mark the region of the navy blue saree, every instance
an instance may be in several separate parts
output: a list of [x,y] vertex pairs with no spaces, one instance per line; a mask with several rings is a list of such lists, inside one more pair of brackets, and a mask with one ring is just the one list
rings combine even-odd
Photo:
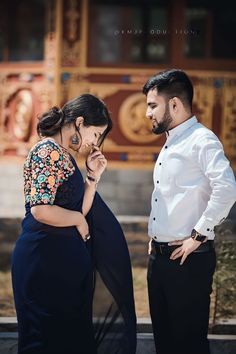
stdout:
[[16,243],[12,257],[12,277],[14,297],[18,322],[18,354],[134,354],[136,350],[136,323],[130,259],[125,237],[116,218],[97,193],[91,209],[87,216],[91,237],[90,241],[84,242],[76,227],[56,227],[41,223],[34,218],[30,211],[32,206],[42,204],[57,205],[67,209],[81,212],[84,192],[84,185],[83,178],[74,159],[56,143],[49,139],[40,142],[33,147],[26,160],[24,167],[24,184],[26,214],[22,222],[22,231]]

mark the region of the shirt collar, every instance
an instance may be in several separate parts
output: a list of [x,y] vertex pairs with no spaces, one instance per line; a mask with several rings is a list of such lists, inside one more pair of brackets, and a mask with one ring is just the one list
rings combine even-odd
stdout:
[[169,139],[177,135],[179,135],[183,133],[183,132],[189,128],[194,124],[198,122],[196,116],[192,116],[192,117],[188,119],[174,128],[165,133],[168,140]]

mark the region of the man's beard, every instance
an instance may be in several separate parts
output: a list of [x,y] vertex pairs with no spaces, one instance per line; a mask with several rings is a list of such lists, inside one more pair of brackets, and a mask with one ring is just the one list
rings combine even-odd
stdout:
[[158,123],[157,127],[154,127],[152,130],[153,133],[159,135],[157,134],[161,134],[169,130],[169,127],[173,120],[170,114],[168,103],[167,105],[166,103],[165,110],[162,120]]

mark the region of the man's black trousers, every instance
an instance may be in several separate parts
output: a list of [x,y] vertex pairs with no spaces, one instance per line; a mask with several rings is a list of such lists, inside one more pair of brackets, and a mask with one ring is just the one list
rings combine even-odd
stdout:
[[212,282],[216,264],[215,249],[202,253],[192,253],[188,256],[183,265],[180,265],[180,257],[176,260],[170,260],[170,255],[157,253],[155,248],[152,244],[152,252],[149,259],[147,279],[148,283],[149,303],[156,348],[157,354],[210,354],[209,343],[207,339],[209,316],[210,296],[212,289]]

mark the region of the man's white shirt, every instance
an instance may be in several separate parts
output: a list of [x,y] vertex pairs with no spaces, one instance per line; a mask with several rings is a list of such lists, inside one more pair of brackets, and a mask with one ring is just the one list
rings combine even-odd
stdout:
[[167,140],[160,153],[156,162],[153,175],[154,183],[154,190],[152,196],[152,208],[149,220],[148,232],[150,237],[160,242],[167,242],[184,238],[189,237],[193,228],[210,239],[214,239],[214,226],[221,223],[227,216],[236,199],[236,185],[234,175],[227,158],[225,157],[222,145],[216,135],[197,121],[197,117],[193,116],[167,133]]

